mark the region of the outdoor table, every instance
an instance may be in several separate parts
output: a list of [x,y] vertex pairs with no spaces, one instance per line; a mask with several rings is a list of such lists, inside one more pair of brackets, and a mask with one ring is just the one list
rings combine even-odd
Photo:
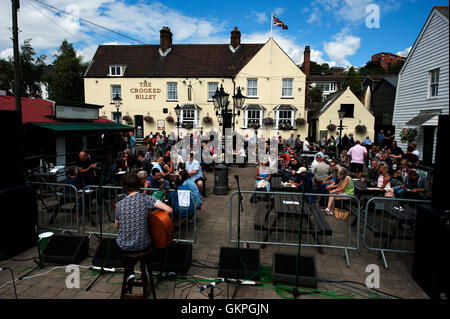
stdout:
[[353,179],[355,191],[355,195],[360,195],[358,196],[364,195],[368,195],[379,196],[383,194],[384,194],[384,190],[380,189],[376,187],[367,187],[367,184],[358,179]]

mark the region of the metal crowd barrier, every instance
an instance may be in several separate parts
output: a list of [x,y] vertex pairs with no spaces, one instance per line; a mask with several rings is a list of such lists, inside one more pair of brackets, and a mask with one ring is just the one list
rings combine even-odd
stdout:
[[70,184],[32,182],[31,184],[35,187],[38,213],[38,222],[39,228],[47,230],[59,231],[63,233],[67,232],[80,233],[80,222],[82,215],[81,207],[79,204],[80,194],[76,187]]
[[[300,233],[301,246],[308,247],[344,249],[347,266],[350,266],[349,250],[355,250],[359,249],[360,225],[360,200],[354,196],[345,195],[305,194],[303,198],[302,193],[280,192],[241,191],[241,202],[237,192],[232,193],[229,200],[229,242],[237,242],[238,230],[240,235],[240,242],[246,244],[298,246]],[[327,206],[330,197],[335,198],[335,206],[334,215],[327,215],[324,210]],[[303,209],[302,226],[300,230],[300,213]],[[237,213],[240,208],[239,217]]]
[[[100,224],[102,227],[102,235],[107,236],[118,236],[118,230],[114,228],[115,212],[115,204],[126,196],[124,189],[119,186],[102,186],[100,191],[100,186],[96,185],[88,185],[80,191],[82,194],[82,209],[83,213],[82,228],[84,234],[95,235],[100,235]],[[175,232],[174,235],[176,241],[195,243],[197,232],[197,205],[193,194],[191,191],[191,200],[194,199],[193,210],[186,207],[181,207],[178,211],[173,213],[171,217],[174,223]],[[172,207],[172,200],[176,191],[172,189],[163,190],[165,197],[165,203]],[[141,188],[141,191],[145,191],[149,194],[160,189],[145,188]]]
[[406,253],[413,253],[414,247],[414,240],[415,224],[417,209],[419,204],[428,204],[432,202],[428,200],[419,200],[395,198],[375,197],[368,200],[365,209],[364,217],[363,244],[368,250],[380,252],[386,270],[388,266],[385,252]]

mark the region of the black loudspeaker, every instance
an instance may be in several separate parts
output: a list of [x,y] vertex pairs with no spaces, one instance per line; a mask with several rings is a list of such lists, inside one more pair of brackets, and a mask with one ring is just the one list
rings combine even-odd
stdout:
[[[293,254],[274,253],[272,263],[272,282],[277,283],[285,283],[295,285],[297,273],[297,255]],[[301,255],[298,260],[298,269],[297,286],[317,288],[317,274],[316,261],[314,256]]]
[[414,250],[412,277],[432,299],[447,299],[449,295],[450,281],[449,271],[450,267],[448,255],[450,251],[449,215],[449,211],[443,211],[432,207],[428,205],[419,205],[416,220],[415,245]]
[[86,236],[70,236],[56,235],[51,237],[43,253],[44,263],[65,264],[78,264],[88,257],[89,242],[89,238]]
[[123,264],[121,254],[115,238],[103,238],[98,246],[92,261],[93,266],[99,267],[110,268],[122,268]]
[[0,179],[0,188],[7,188],[24,185],[25,181],[23,169],[24,157],[23,149],[22,128],[21,118],[18,111],[0,111],[0,135],[3,136],[2,141],[2,150],[8,150],[8,156],[0,156],[0,167],[3,167],[2,176]]
[[153,248],[151,260],[151,266],[153,271],[157,270],[161,270],[164,272],[173,272],[179,274],[183,274],[187,273],[192,263],[192,243],[175,242],[171,242],[166,248]]
[[[38,241],[36,229],[37,221],[37,206],[35,192],[31,185],[28,184],[20,186],[0,189],[0,206],[2,212],[0,226],[0,258],[10,258],[36,245]],[[4,171],[10,171],[9,167]]]
[[447,210],[449,205],[446,200],[446,196],[442,196],[442,191],[447,188],[447,183],[450,178],[449,171],[447,167],[449,155],[448,154],[449,128],[449,115],[440,115],[439,117],[436,143],[435,164],[433,175],[432,194],[432,206],[440,209]]
[[249,279],[250,280],[256,281],[260,280],[260,250],[252,248],[239,248],[239,269],[237,264],[238,252],[238,248],[230,247],[221,247],[219,257],[219,266],[218,277],[229,278]]

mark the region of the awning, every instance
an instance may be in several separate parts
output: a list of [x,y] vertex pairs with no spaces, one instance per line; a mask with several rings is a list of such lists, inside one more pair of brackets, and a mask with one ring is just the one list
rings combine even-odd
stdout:
[[115,123],[32,123],[32,124],[41,128],[47,129],[62,133],[65,132],[78,132],[99,131],[103,131],[124,132],[133,131],[134,127],[126,125]]
[[277,110],[288,110],[295,111],[298,109],[293,106],[294,105],[288,104],[279,104],[278,106],[274,108],[275,112]]
[[242,109],[247,110],[266,110],[262,105],[258,104],[249,104],[247,105]]
[[[433,121],[438,118],[440,112],[422,112],[404,124],[406,126],[420,126],[424,125],[429,126],[435,126],[431,123],[436,123],[435,125],[437,126],[437,121]],[[425,123],[429,122],[428,123],[428,124]]]
[[186,103],[182,105],[181,108],[182,109],[188,109],[201,110],[201,106],[200,108],[197,104],[192,104]]

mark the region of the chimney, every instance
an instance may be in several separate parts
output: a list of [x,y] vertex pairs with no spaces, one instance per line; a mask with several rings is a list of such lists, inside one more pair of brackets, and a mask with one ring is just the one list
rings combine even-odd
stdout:
[[303,69],[305,74],[308,79],[310,75],[310,46],[306,46],[305,48],[304,55],[304,60]]
[[241,33],[236,26],[231,32],[231,46],[234,50],[238,48],[240,44],[241,34]]
[[172,45],[172,33],[170,30],[170,28],[164,26],[160,31],[160,48],[163,54],[165,55],[168,49],[170,49]]

